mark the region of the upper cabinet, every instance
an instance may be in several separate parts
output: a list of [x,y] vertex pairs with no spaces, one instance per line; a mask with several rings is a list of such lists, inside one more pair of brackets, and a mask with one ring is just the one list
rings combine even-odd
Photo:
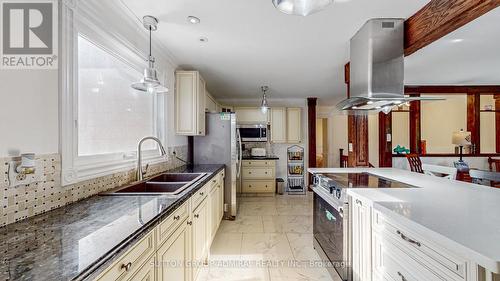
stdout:
[[176,134],[181,135],[196,136],[205,135],[205,109],[206,87],[204,79],[201,76],[198,71],[176,71],[175,98],[175,126]]
[[301,108],[293,108],[277,107],[273,107],[270,111],[270,118],[271,140],[272,143],[301,143],[302,139],[301,132],[302,134]]
[[271,132],[271,142],[276,143],[287,143],[287,130],[286,123],[287,115],[285,107],[273,107],[270,112]]
[[205,111],[208,112],[213,113],[220,112],[220,106],[210,93],[207,90],[206,94]]
[[301,119],[301,108],[287,108],[287,142],[290,143],[301,143],[302,139],[301,132],[302,134]]
[[264,113],[257,107],[236,107],[235,110],[238,124],[239,123],[252,123],[267,124],[268,122],[268,112]]

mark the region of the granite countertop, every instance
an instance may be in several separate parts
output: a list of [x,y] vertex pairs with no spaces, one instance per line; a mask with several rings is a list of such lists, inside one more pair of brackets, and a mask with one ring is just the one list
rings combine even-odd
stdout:
[[174,196],[93,196],[89,198],[7,226],[0,228],[0,250],[2,254],[2,259],[0,265],[0,280],[90,280],[112,263],[117,257],[142,237],[160,221],[171,213],[181,204],[189,198],[191,194],[200,188],[225,166],[223,165],[196,165],[192,167],[183,167],[167,172],[181,172],[208,173],[205,177],[178,195]]
[[314,169],[310,168],[309,173],[326,173],[365,172],[417,186],[421,188],[407,189],[374,189],[364,188],[348,189],[347,193],[372,202],[374,208],[389,217],[424,233],[434,241],[442,243],[451,249],[495,273],[500,273],[500,244],[497,240],[500,236],[500,190],[474,184],[450,180],[393,168],[376,168],[372,169],[362,168],[350,168],[346,169],[334,168],[330,169],[326,168]]
[[245,160],[279,160],[279,157],[272,155],[259,157],[257,156],[252,156],[248,155],[246,156],[242,156],[242,159]]

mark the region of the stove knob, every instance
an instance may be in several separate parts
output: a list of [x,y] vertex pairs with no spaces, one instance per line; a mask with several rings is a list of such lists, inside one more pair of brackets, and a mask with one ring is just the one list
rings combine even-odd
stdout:
[[335,195],[337,198],[338,199],[342,198],[341,197],[341,189],[336,189],[336,191]]
[[329,193],[332,194],[333,194],[334,190],[335,190],[335,186],[329,186]]

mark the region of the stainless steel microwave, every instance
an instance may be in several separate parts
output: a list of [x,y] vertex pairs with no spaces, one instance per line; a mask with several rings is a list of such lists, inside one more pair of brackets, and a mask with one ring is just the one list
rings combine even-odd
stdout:
[[241,124],[237,126],[239,127],[238,128],[241,139],[241,141],[246,142],[267,142],[268,138],[267,136],[268,132],[267,125],[263,124],[257,124],[245,125]]

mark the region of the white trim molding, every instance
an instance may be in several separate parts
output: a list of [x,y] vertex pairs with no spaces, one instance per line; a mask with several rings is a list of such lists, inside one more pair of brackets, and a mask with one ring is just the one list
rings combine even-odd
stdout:
[[[118,15],[114,16],[107,10],[107,16],[99,19],[97,13],[102,13],[106,5],[97,1],[88,1],[62,0],[60,7],[60,55],[59,66],[60,72],[59,76],[60,84],[60,149],[62,165],[61,180],[62,186],[135,168],[136,164],[137,153],[133,151],[101,155],[79,156],[78,151],[78,70],[78,58],[77,45],[79,33],[97,45],[136,69],[141,71],[146,64],[144,56],[135,45],[125,38],[135,38],[143,35],[138,35],[138,29],[134,28],[130,34],[120,34],[119,30],[115,29],[110,25],[106,25],[105,21],[115,21],[117,17],[129,21],[131,19]],[[165,105],[167,98],[158,94],[154,104],[154,113],[156,117],[154,129],[156,136],[161,139],[165,147],[167,138],[164,124],[166,123]],[[166,157],[161,157],[156,150],[149,150],[144,152],[144,164],[154,164],[167,161]],[[166,77],[166,67],[162,67],[162,64],[157,64],[161,77]],[[135,23],[127,22],[127,25],[135,26]],[[122,3],[116,0],[112,3]],[[102,26],[109,27],[103,30]]]

